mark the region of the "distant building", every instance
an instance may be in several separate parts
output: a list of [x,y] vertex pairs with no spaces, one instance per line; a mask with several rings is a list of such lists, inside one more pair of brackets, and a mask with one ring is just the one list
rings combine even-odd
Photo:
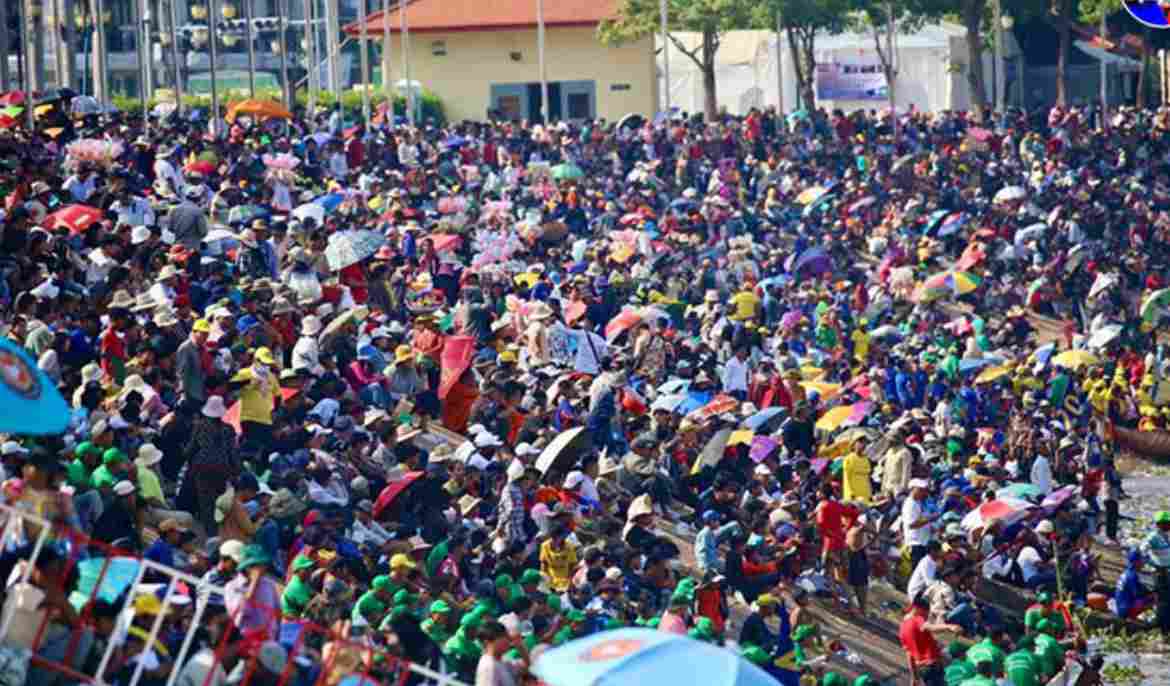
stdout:
[[[415,0],[405,5],[411,80],[438,94],[450,120],[497,118],[538,120],[541,96],[537,40],[536,0]],[[545,0],[545,62],[550,120],[596,118],[618,119],[629,113],[653,115],[658,99],[653,39],[649,37],[617,46],[601,45],[597,32],[599,22],[616,14],[617,0]],[[383,54],[383,73],[389,73],[394,83],[405,87],[406,72],[402,60],[400,9],[391,9],[388,22],[381,11],[369,14],[366,27],[371,40],[381,41],[389,23],[389,38]],[[361,27],[355,23],[344,28],[349,37],[358,37]]]

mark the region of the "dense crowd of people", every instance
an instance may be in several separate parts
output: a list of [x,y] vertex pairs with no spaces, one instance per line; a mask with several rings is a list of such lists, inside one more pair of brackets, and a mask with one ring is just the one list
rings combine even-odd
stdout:
[[[5,502],[54,525],[50,534],[10,514],[4,536],[3,684],[70,684],[79,672],[112,684],[329,684],[428,680],[424,673],[399,674],[401,660],[481,686],[549,682],[538,656],[580,637],[622,627],[646,627],[733,649],[782,684],[1037,685],[1078,660],[1088,668],[1080,607],[1170,630],[1170,512],[1140,541],[1121,534],[1116,430],[1162,431],[1170,420],[1170,361],[1155,335],[1170,303],[1164,246],[1170,243],[1169,111],[1010,113],[992,127],[955,112],[752,112],[745,117],[570,122],[404,122],[382,114],[367,124],[339,108],[312,116],[232,118],[200,112],[73,114],[62,100],[36,130],[0,129],[0,326],[64,395],[72,412],[64,435],[8,435],[0,448]],[[813,597],[866,624],[886,610],[895,593],[905,670],[881,675],[817,620]],[[205,583],[179,583],[149,564],[104,596],[109,559],[150,561]],[[1022,623],[987,600],[987,585],[1013,587],[1033,601]],[[1099,550],[1115,546],[1129,563],[1116,585],[1097,571]]]

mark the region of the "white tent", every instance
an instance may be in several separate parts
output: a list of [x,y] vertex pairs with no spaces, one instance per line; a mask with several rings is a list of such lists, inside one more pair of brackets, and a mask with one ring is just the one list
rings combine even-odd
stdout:
[[[923,110],[966,109],[972,104],[967,72],[968,53],[963,27],[953,24],[927,25],[914,34],[896,36],[896,64],[899,74],[895,90],[896,105],[900,110],[912,106]],[[716,83],[718,105],[734,114],[744,114],[753,106],[777,105],[780,81],[783,85],[783,103],[786,110],[796,109],[797,97],[796,80],[786,36],[782,39],[778,80],[776,34],[768,31],[734,31],[723,35],[717,56]],[[887,107],[879,58],[870,32],[817,36],[818,107],[850,109]],[[691,112],[702,111],[704,99],[702,76],[698,66],[673,43],[669,46],[671,106]],[[842,94],[828,86],[833,74],[838,74],[837,82],[857,86],[869,82],[873,88],[859,88],[857,92],[868,91],[868,95],[855,99],[819,99],[824,94]],[[671,33],[689,50],[700,45],[702,36],[697,33]],[[984,78],[991,98],[993,76],[991,52],[984,52]],[[1006,42],[1006,59],[1017,59],[1020,50],[1009,33]],[[660,80],[664,72],[661,49],[658,58]]]

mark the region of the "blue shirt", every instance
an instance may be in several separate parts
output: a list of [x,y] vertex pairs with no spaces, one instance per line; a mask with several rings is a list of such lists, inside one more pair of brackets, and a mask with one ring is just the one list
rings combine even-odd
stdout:
[[175,549],[163,538],[159,538],[147,548],[144,554],[145,559],[170,567],[174,566]]
[[1145,593],[1136,570],[1128,565],[1126,569],[1118,579],[1114,595],[1114,599],[1118,616],[1127,617],[1130,611]]

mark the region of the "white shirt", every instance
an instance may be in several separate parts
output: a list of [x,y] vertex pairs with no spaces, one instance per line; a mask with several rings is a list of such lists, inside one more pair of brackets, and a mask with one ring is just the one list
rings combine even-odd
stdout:
[[572,330],[577,340],[577,347],[574,367],[575,371],[592,375],[600,373],[600,362],[599,355],[602,359],[608,355],[608,345],[604,338],[593,333],[580,330]]
[[311,479],[308,482],[308,497],[314,502],[325,505],[331,505],[346,506],[348,503],[348,496],[344,487],[335,479],[331,479],[328,483],[323,486]]
[[480,658],[477,666],[474,686],[516,686],[516,681],[511,669],[505,662],[485,653]]
[[907,595],[912,601],[935,580],[938,567],[936,562],[928,555],[921,559],[911,575],[908,585],[907,591]]
[[746,360],[741,362],[737,356],[733,356],[725,363],[722,376],[723,390],[727,392],[740,391],[747,392],[750,375],[750,371]]
[[1044,561],[1034,546],[1026,546],[1018,552],[1016,560],[1020,567],[1024,581],[1027,583],[1038,573],[1038,566]]
[[380,526],[377,522],[371,521],[369,525],[364,524],[355,518],[352,528],[350,538],[359,545],[369,545],[375,547],[380,547],[394,538],[389,531]]
[[297,341],[292,350],[292,369],[297,370],[304,369],[312,371],[316,370],[320,366],[319,359],[319,347],[316,337],[310,336],[301,336]]
[[119,222],[132,226],[152,226],[155,222],[155,214],[149,202],[143,198],[134,195],[125,203],[118,201],[111,207],[117,211]]
[[63,184],[63,190],[68,191],[76,202],[85,203],[94,192],[96,187],[94,177],[91,173],[84,181],[77,175],[70,176]]
[[924,509],[922,503],[909,496],[903,503],[901,515],[901,522],[903,529],[903,537],[906,544],[911,546],[924,545],[930,541],[930,527],[926,525],[912,529],[911,525],[924,517]]
[[1047,495],[1052,492],[1052,473],[1050,464],[1047,458],[1042,455],[1037,455],[1033,462],[1030,474],[1030,483],[1040,490],[1042,494]]
[[177,294],[174,289],[160,282],[151,286],[148,293],[154,303],[161,305],[172,305]]
[[184,185],[182,179],[172,164],[167,159],[156,159],[153,166],[153,170],[156,178],[162,179],[167,182],[172,190],[177,193],[181,191]]

